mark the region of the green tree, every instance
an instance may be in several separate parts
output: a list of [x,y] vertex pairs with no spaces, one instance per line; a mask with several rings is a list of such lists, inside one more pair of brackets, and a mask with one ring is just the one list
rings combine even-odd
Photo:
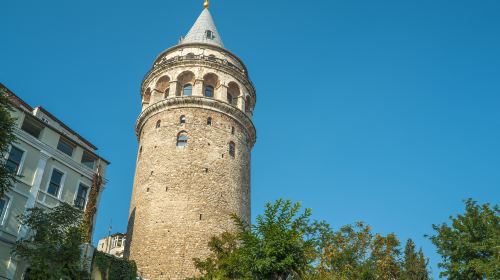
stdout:
[[405,247],[403,264],[402,265],[402,275],[401,280],[429,280],[429,273],[427,269],[427,261],[424,256],[421,248],[417,254],[415,245],[412,239],[408,239]]
[[313,226],[310,220],[311,210],[306,208],[302,213],[300,203],[293,204],[291,201],[279,199],[273,204],[266,204],[264,214],[257,217],[254,225],[250,226],[236,216],[232,216],[239,231],[234,236],[227,233],[219,237],[213,238],[209,245],[213,255],[203,261],[195,258],[195,264],[199,271],[205,275],[201,279],[269,279],[284,280],[292,276],[303,276],[308,272],[316,256],[316,242],[313,235]]
[[[0,158],[3,159],[3,155],[7,153],[10,145],[15,139],[14,133],[15,121],[10,115],[11,107],[5,91],[0,87]],[[10,189],[14,182],[15,178],[10,169],[6,165],[6,163],[2,160],[0,163],[0,198],[2,198],[5,194]]]
[[85,238],[82,223],[82,212],[66,203],[63,203],[49,211],[45,211],[39,208],[28,209],[27,213],[20,217],[21,224],[29,228],[30,230],[28,235],[17,242],[13,250],[14,254],[28,262],[30,267],[29,279],[40,280],[81,279],[84,275],[81,270],[80,261],[80,245],[84,242]]
[[445,270],[439,275],[452,280],[469,280],[492,279],[500,279],[500,211],[498,205],[491,207],[488,203],[481,206],[471,199],[465,200],[465,213],[454,217],[450,217],[451,225],[445,223],[438,225],[433,225],[436,234],[429,237],[437,248],[438,252],[442,257],[442,262],[438,265]]
[[371,254],[370,261],[373,267],[372,268],[375,273],[375,279],[399,279],[400,273],[400,252],[399,247],[400,243],[395,234],[392,233],[385,236],[378,234],[375,235],[371,245]]

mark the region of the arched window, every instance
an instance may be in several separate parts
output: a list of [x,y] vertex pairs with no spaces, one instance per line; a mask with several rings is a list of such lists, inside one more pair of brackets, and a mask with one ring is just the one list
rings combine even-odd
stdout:
[[187,146],[188,140],[187,132],[183,131],[179,133],[177,137],[177,147],[181,147],[182,148]]
[[235,98],[231,95],[233,94],[227,93],[227,101],[229,104],[233,104],[235,100]]
[[213,98],[214,96],[214,88],[211,86],[209,85],[205,87],[204,96],[206,97]]
[[235,143],[231,141],[229,144],[229,155],[234,158],[235,156]]
[[210,117],[208,117],[207,121],[207,125],[212,125],[212,118]]
[[160,128],[161,124],[161,120],[158,120],[156,123],[156,128]]
[[183,114],[180,118],[180,124],[185,124],[186,122],[186,118]]
[[190,84],[186,84],[185,86],[184,84],[183,91],[183,96],[191,96],[192,94],[192,85]]

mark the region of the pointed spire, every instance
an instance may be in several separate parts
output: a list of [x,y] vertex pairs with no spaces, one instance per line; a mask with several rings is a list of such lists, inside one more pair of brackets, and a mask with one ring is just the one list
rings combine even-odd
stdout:
[[208,0],[206,0],[204,4],[205,8],[200,15],[186,36],[181,40],[180,44],[195,43],[202,43],[214,45],[221,47],[224,47],[221,39],[214,22],[210,12],[208,8],[209,4]]
[[207,9],[209,8],[209,0],[205,0],[204,4],[204,8]]

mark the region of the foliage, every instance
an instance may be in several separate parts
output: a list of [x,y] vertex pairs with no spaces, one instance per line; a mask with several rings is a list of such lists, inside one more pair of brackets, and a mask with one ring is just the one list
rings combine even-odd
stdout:
[[122,259],[104,253],[96,250],[94,257],[94,262],[100,270],[102,278],[106,280],[135,280],[137,276],[137,268],[135,262]]
[[335,231],[325,222],[310,222],[311,211],[307,209],[301,213],[300,204],[278,199],[274,204],[266,204],[264,214],[257,217],[255,225],[250,227],[234,216],[239,231],[235,234],[227,233],[211,239],[209,246],[212,253],[206,260],[195,259],[195,265],[203,276],[199,279],[258,279],[353,280],[397,279],[412,280],[428,280],[427,262],[421,250],[417,255],[413,241],[409,240],[406,246],[405,255],[401,257],[400,242],[394,234],[383,235],[371,233],[370,227],[361,222],[351,225],[346,225]]
[[404,253],[404,257],[402,275],[402,280],[429,280],[429,274],[427,270],[428,261],[425,258],[422,250],[420,249],[418,253],[416,252],[414,243],[410,238],[406,244]]
[[437,248],[439,253],[442,257],[442,262],[438,265],[445,270],[439,274],[440,276],[458,280],[465,279],[469,280],[488,279],[500,279],[500,211],[498,205],[491,207],[488,203],[481,206],[471,199],[465,200],[465,214],[450,217],[451,225],[444,223],[440,225],[432,225],[437,234],[429,237]]
[[94,220],[97,210],[97,201],[99,194],[102,190],[103,182],[101,171],[101,167],[98,165],[96,172],[93,177],[91,189],[89,194],[88,199],[87,205],[83,217],[83,222],[86,227],[85,238],[86,242],[91,243],[91,235],[93,231],[93,224]]
[[30,234],[17,242],[13,250],[16,255],[27,261],[30,265],[30,270],[29,279],[41,280],[76,279],[84,279],[80,263],[80,246],[84,240],[84,234],[82,233],[81,212],[68,204],[63,203],[49,211],[45,211],[39,208],[28,209],[26,214],[20,215],[21,225],[30,228]]
[[292,276],[301,276],[307,272],[315,258],[315,241],[310,235],[313,228],[309,220],[312,211],[306,209],[301,213],[301,207],[299,203],[294,204],[290,201],[278,200],[273,204],[267,203],[264,214],[257,217],[255,225],[250,226],[238,217],[232,216],[238,228],[237,234],[226,233],[219,237],[212,238],[209,245],[213,255],[203,261],[195,259],[195,266],[204,274],[203,279],[286,279]]
[[[14,132],[15,124],[15,120],[12,118],[10,113],[11,107],[8,99],[4,92],[0,88],[0,158],[4,158],[2,156],[8,152],[9,146],[15,139]],[[7,168],[4,162],[0,162],[0,199],[5,195],[14,183],[15,177]]]

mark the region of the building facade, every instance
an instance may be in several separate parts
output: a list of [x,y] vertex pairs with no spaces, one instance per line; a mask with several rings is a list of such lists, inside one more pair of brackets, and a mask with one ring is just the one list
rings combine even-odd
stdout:
[[243,62],[224,47],[206,3],[205,8],[188,33],[178,44],[162,52],[154,62],[152,68],[143,80],[141,89],[142,111],[135,123],[139,146],[130,211],[125,256],[136,262],[140,275],[146,279],[183,279],[197,275],[192,258],[203,258],[209,254],[207,246],[210,237],[235,228],[230,216],[233,212],[246,221],[250,221],[250,163],[251,151],[256,139],[256,131],[252,121],[256,92]]
[[97,248],[97,250],[117,257],[119,258],[123,258],[123,256],[125,245],[126,235],[122,233],[116,233],[99,240]]
[[[17,216],[22,214],[29,208],[37,207],[45,209],[50,209],[65,201],[85,212],[92,185],[92,181],[98,172],[103,174],[109,162],[96,154],[97,148],[42,107],[32,107],[0,83],[0,93],[8,96],[12,104],[12,115],[16,120],[15,135],[18,139],[10,146],[8,154],[3,155],[8,168],[19,177],[13,188],[0,201],[0,279],[21,279],[26,269],[26,264],[11,256],[12,247],[17,240],[25,236],[27,229],[20,226]],[[95,215],[91,222],[95,224]]]

